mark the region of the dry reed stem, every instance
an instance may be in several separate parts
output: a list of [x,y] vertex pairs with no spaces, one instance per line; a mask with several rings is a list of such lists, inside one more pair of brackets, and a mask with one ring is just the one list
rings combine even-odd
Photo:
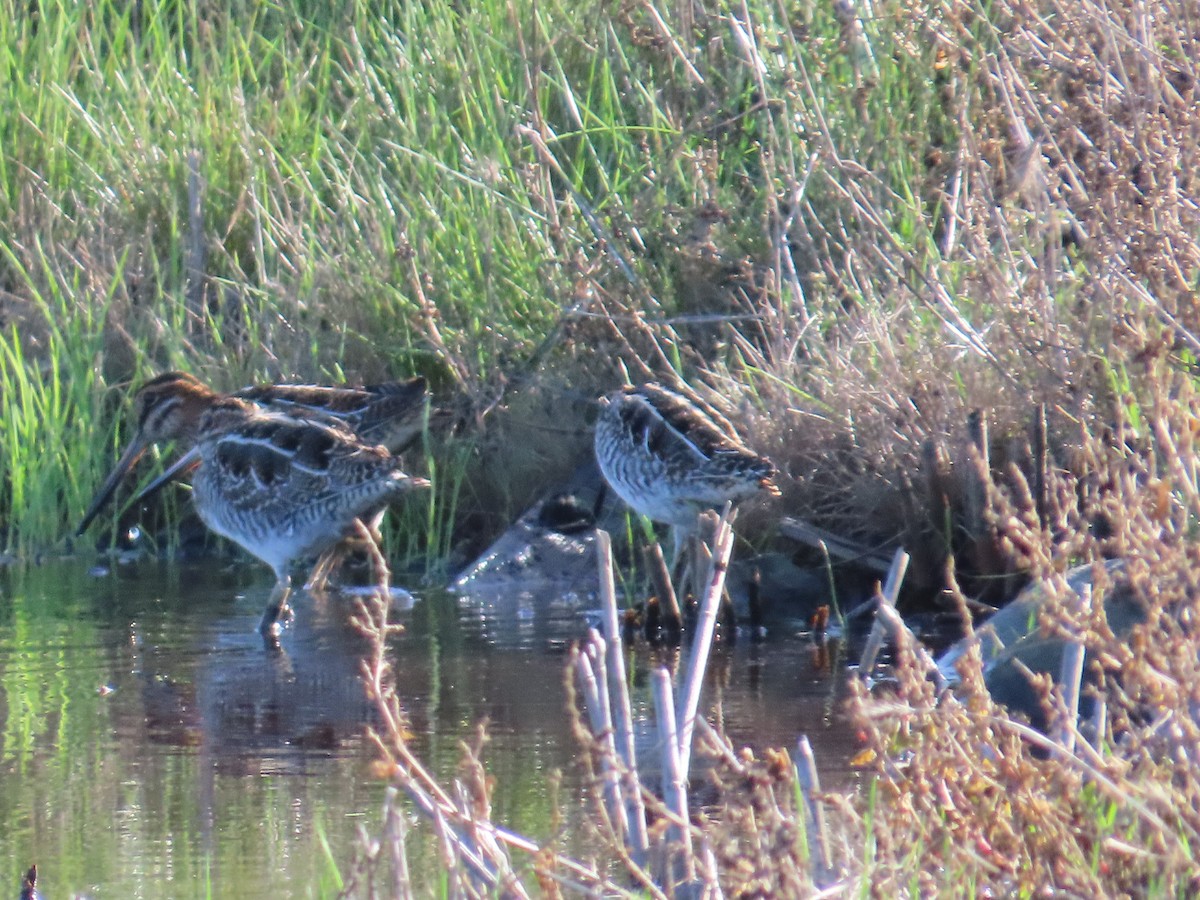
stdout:
[[603,618],[607,647],[608,697],[613,706],[613,717],[616,728],[615,738],[621,760],[624,764],[623,789],[626,822],[629,828],[629,846],[635,862],[644,859],[648,846],[644,811],[641,798],[641,787],[636,777],[637,761],[633,736],[632,706],[629,695],[616,600],[610,536],[601,529],[597,535],[598,566]]
[[660,544],[656,540],[645,547],[643,553],[661,610],[662,626],[669,642],[677,642],[682,633],[683,621],[677,597]]
[[824,810],[818,798],[821,792],[819,774],[811,744],[806,735],[801,735],[797,743],[795,765],[805,802],[809,836],[815,850],[813,854],[813,879],[819,885],[829,886],[833,879],[833,868]]
[[889,628],[894,632],[898,628],[903,628],[903,623],[897,624],[898,616],[895,612],[895,604],[903,578],[908,566],[909,556],[903,549],[897,549],[895,553],[885,581],[882,587],[878,588],[875,596],[876,616],[863,649],[859,664],[859,673],[866,678],[871,678],[877,658]]
[[692,864],[693,852],[689,823],[686,766],[681,758],[680,745],[682,738],[676,725],[671,675],[665,668],[658,668],[652,674],[653,697],[658,718],[658,738],[662,771],[662,790],[665,803],[672,814],[669,826],[665,833],[666,846],[657,848],[659,855],[664,858],[659,879],[671,889],[680,883],[692,883],[695,878],[695,869]]
[[730,522],[733,507],[727,502],[717,525],[712,555],[705,580],[706,589],[702,596],[681,693],[677,718],[679,725],[679,758],[683,779],[687,779],[691,753],[691,741],[710,652],[733,544],[733,534]]
[[[987,490],[988,515],[1003,543],[1037,577],[1046,598],[1038,617],[1042,638],[1060,640],[1064,651],[1053,671],[1064,687],[1044,693],[1047,714],[1056,724],[1049,737],[1007,714],[988,697],[977,639],[957,663],[963,678],[955,694],[937,692],[929,681],[921,647],[906,630],[896,629],[896,682],[882,696],[871,698],[856,687],[851,707],[877,757],[874,764],[880,796],[873,828],[880,845],[874,881],[881,891],[906,882],[905,846],[921,845],[937,855],[929,862],[949,871],[972,871],[1002,890],[1023,890],[1047,883],[1075,893],[1106,894],[1152,883],[1191,889],[1187,849],[1200,835],[1195,815],[1196,781],[1177,767],[1200,743],[1191,691],[1181,690],[1198,670],[1192,626],[1197,592],[1191,542],[1164,525],[1173,514],[1156,479],[1128,476],[1143,464],[1137,455],[1085,432],[1081,453],[1110,496],[1082,489],[1064,471],[1050,471],[1042,502],[1015,472],[1004,487],[993,482]],[[1114,634],[1108,606],[1124,596],[1130,596],[1146,613],[1129,636]],[[1047,514],[1065,496],[1084,497],[1084,513],[1070,520],[1078,531],[1047,529]],[[1063,556],[1073,551],[1098,554],[1089,579],[1077,592],[1068,584]],[[1078,708],[1084,672],[1100,701],[1092,714],[1092,743],[1079,737]],[[1182,474],[1187,470],[1171,459],[1180,442],[1158,440],[1151,472]],[[1101,510],[1112,533],[1101,544],[1086,526]],[[1175,434],[1191,412],[1175,406],[1163,431]],[[1184,508],[1200,512],[1191,493],[1183,486],[1170,494]],[[966,600],[956,586],[951,593],[972,636]],[[1120,551],[1120,566],[1104,565],[1098,553]],[[1078,863],[1102,846],[1099,869]],[[1127,585],[1122,595],[1113,586],[1118,578]]]

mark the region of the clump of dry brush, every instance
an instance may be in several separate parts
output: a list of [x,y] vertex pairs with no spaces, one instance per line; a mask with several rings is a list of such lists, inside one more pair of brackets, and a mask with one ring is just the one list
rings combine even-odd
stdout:
[[[860,79],[857,110],[837,112],[835,89],[819,83],[819,71],[781,91],[781,100],[799,119],[801,139],[780,130],[768,145],[779,182],[793,191],[773,222],[777,263],[763,266],[760,308],[779,331],[741,340],[726,388],[738,393],[748,360],[759,405],[773,412],[756,423],[766,449],[792,477],[782,503],[834,531],[876,545],[903,545],[916,559],[909,585],[935,588],[945,561],[954,557],[962,585],[977,596],[1013,565],[980,519],[982,485],[973,456],[982,450],[992,478],[1009,483],[1013,465],[1038,492],[1049,469],[1077,470],[1081,435],[1142,417],[1141,408],[1193,378],[1200,322],[1196,290],[1200,251],[1200,97],[1196,13],[1184,4],[1047,3],[991,5],[985,15],[968,3],[948,2],[915,9],[883,4],[858,24],[876,49],[877,71]],[[890,79],[914,78],[924,72],[925,106],[904,96],[891,117],[883,107]],[[904,169],[904,148],[921,148],[918,166]]]
[[[1063,689],[1040,679],[1048,733],[1037,732],[991,700],[977,655],[962,662],[963,684],[954,692],[938,690],[910,637],[899,634],[894,686],[873,696],[861,686],[850,706],[870,749],[873,791],[854,800],[872,842],[871,884],[882,893],[935,894],[965,885],[991,895],[1049,890],[1084,896],[1193,894],[1197,889],[1194,854],[1199,834],[1198,626],[1195,360],[1200,310],[1195,301],[1200,254],[1196,172],[1200,159],[1196,18],[1183,6],[1049,2],[1032,7],[993,6],[986,24],[962,4],[947,4],[921,23],[944,64],[947,103],[958,110],[958,138],[931,161],[930,185],[943,201],[930,248],[896,254],[887,269],[909,273],[892,286],[910,298],[907,310],[885,320],[856,303],[862,328],[824,359],[815,391],[837,389],[845,411],[818,418],[816,431],[831,449],[805,447],[803,460],[822,474],[803,486],[808,497],[851,530],[868,528],[871,507],[892,512],[893,539],[946,563],[949,599],[970,619],[958,585],[978,596],[989,578],[1015,570],[1039,582],[1049,597],[1038,617],[1041,631],[1087,650],[1086,691],[1103,700],[1084,740]],[[1106,560],[1123,560],[1122,586],[1145,617],[1128,635],[1114,635],[1101,602],[1115,589]],[[923,308],[968,340],[907,346],[906,331]],[[1065,570],[1092,561],[1096,574],[1084,600],[1066,586]],[[860,222],[884,221],[883,209],[846,188]],[[877,228],[835,239],[862,258]],[[991,439],[981,443],[969,413],[978,407],[991,422]],[[817,227],[826,247],[835,241],[833,229]],[[875,490],[841,489],[857,480]]]
[[[919,884],[921,894],[962,882],[1003,894],[1047,889],[1083,896],[1188,894],[1197,888],[1193,850],[1200,837],[1200,781],[1194,774],[1200,747],[1198,668],[1200,593],[1193,528],[1199,510],[1189,424],[1194,416],[1178,405],[1153,412],[1145,448],[1114,447],[1110,435],[1083,436],[1081,475],[1059,474],[1052,493],[1091,514],[1076,521],[1040,517],[1029,491],[992,490],[991,515],[1003,542],[1043,586],[1047,599],[1036,616],[1042,634],[1086,649],[1085,695],[1097,709],[1081,736],[1070,684],[1052,686],[1048,678],[1031,678],[1031,693],[1042,695],[1046,733],[1034,730],[990,698],[977,650],[959,662],[962,684],[953,691],[938,690],[909,635],[898,634],[894,683],[873,695],[859,684],[850,708],[866,739],[875,790],[869,811],[864,796],[856,799],[876,848],[872,882],[885,891]],[[1115,635],[1104,611],[1120,580],[1123,602],[1136,604],[1145,617],[1129,634]],[[1095,560],[1089,591],[1071,591],[1064,576],[1067,560]],[[1101,518],[1107,523],[1102,538],[1088,523]],[[1105,558],[1122,560],[1119,570],[1102,564]],[[1182,447],[1171,436],[1190,435]]]

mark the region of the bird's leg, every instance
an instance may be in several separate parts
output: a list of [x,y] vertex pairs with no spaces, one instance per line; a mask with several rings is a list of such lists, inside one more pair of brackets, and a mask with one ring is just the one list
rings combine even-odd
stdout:
[[686,529],[681,529],[680,526],[672,525],[670,529],[672,537],[672,552],[670,570],[673,581],[678,576],[680,565],[682,561],[684,547],[686,540]]
[[285,572],[277,573],[277,582],[273,589],[259,626],[259,632],[266,638],[273,638],[278,637],[283,625],[290,617],[291,611],[287,601],[291,591],[291,585],[290,576]]
[[324,591],[328,585],[329,577],[336,572],[343,558],[343,551],[340,544],[323,552],[314,565],[304,586],[305,590],[315,593]]
[[692,576],[693,562],[695,554],[691,545],[691,539],[694,529],[672,524],[671,531],[673,540],[672,561],[670,571],[670,577],[680,604],[685,611],[695,602],[695,596],[692,590]]
[[[311,592],[323,592],[327,587],[330,579],[338,570],[346,558],[352,541],[363,539],[354,527],[343,541],[323,553],[318,559],[310,573],[304,588]],[[369,545],[372,541],[379,547],[382,543],[382,534],[379,528],[385,512],[381,510],[368,522],[362,523],[368,531],[371,540],[361,541],[367,545],[364,549],[370,555]]]

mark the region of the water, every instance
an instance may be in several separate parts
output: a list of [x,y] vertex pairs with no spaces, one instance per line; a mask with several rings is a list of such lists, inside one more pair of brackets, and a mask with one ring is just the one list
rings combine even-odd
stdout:
[[[21,874],[35,861],[46,897],[305,897],[337,894],[336,870],[349,871],[360,824],[375,834],[385,786],[370,773],[373,752],[364,732],[374,719],[358,678],[363,641],[348,622],[351,605],[345,598],[296,597],[296,621],[283,637],[281,652],[268,652],[254,630],[272,584],[259,567],[137,565],[98,576],[81,562],[0,569],[0,894],[18,894]],[[569,830],[580,789],[562,685],[567,646],[586,628],[577,602],[547,603],[516,593],[461,609],[453,597],[426,597],[398,615],[408,628],[392,646],[400,697],[411,722],[415,751],[436,773],[453,775],[461,743],[487,718],[491,739],[483,759],[496,782],[495,819],[538,840],[552,836],[547,774],[561,769]],[[807,640],[784,634],[759,646],[745,642],[714,657],[704,705],[739,745],[792,746],[800,732],[812,738],[827,781],[843,781],[852,747],[838,716],[841,661]],[[630,659],[643,742],[649,742],[648,672],[665,658],[640,649]],[[418,831],[415,846],[417,879],[430,851]]]

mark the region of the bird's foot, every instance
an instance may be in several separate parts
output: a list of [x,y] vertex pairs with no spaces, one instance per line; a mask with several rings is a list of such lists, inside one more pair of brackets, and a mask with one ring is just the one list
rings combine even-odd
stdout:
[[294,620],[294,612],[291,605],[283,604],[270,604],[264,612],[258,629],[264,638],[278,638],[283,631]]

